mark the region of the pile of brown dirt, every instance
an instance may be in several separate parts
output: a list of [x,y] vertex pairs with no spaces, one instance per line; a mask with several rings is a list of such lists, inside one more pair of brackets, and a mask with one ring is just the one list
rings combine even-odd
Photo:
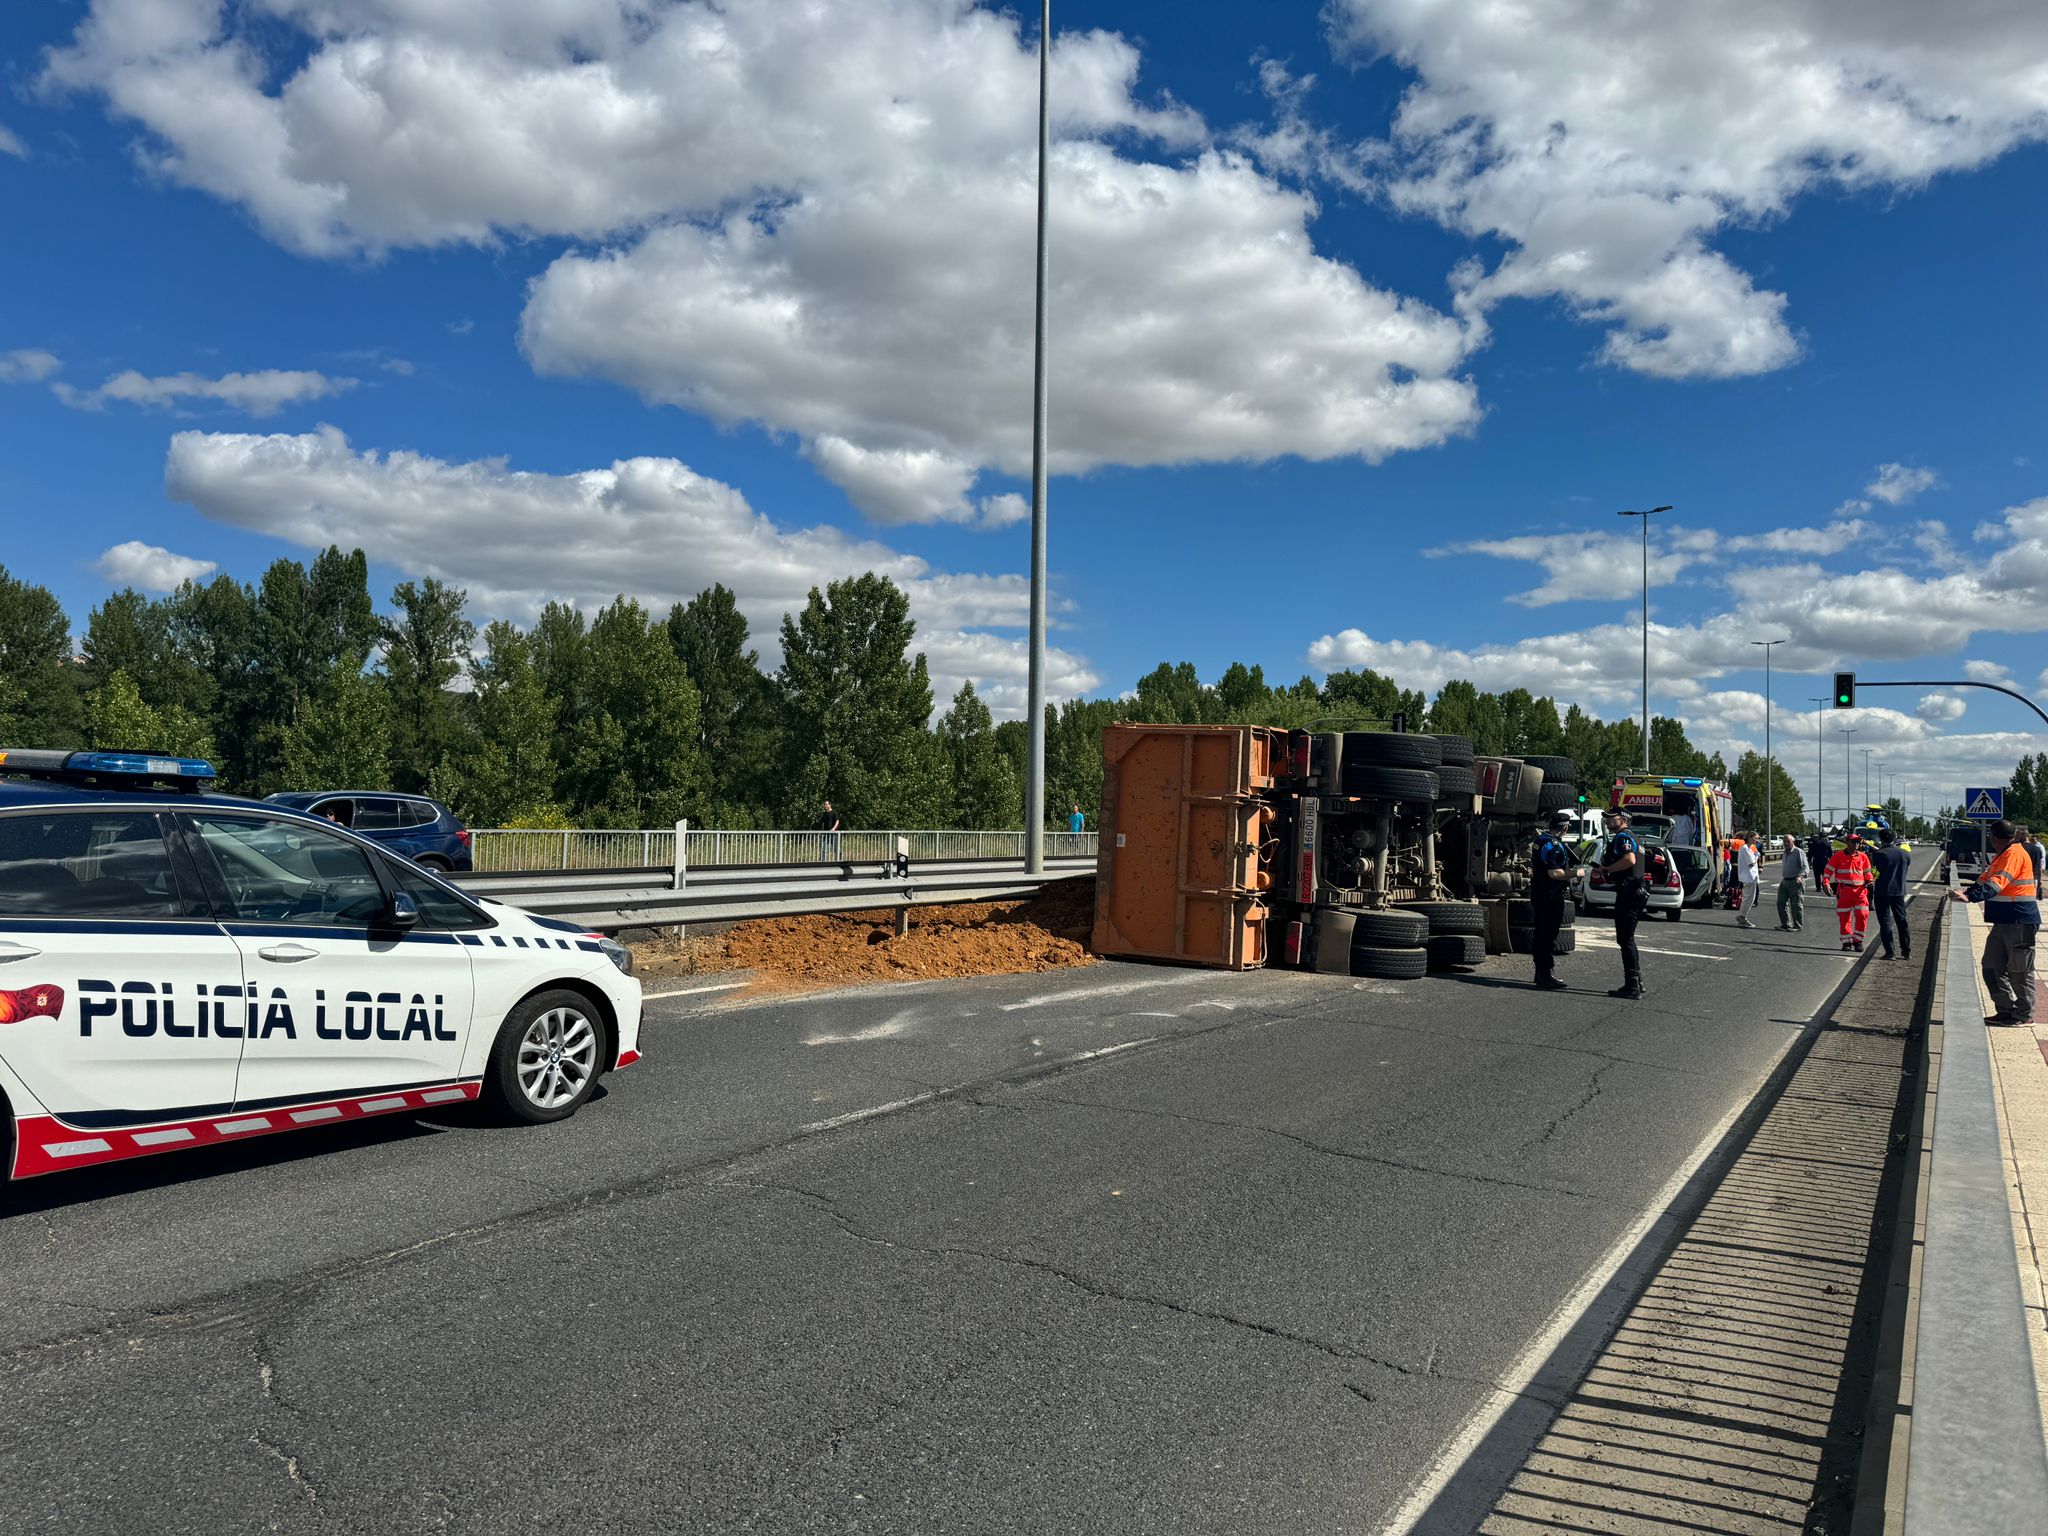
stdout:
[[724,934],[673,942],[651,941],[636,948],[643,977],[651,982],[693,974],[742,969],[756,973],[753,991],[802,990],[866,983],[1045,971],[1095,963],[1086,946],[1093,918],[1094,879],[1085,877],[1051,884],[1027,901],[911,907],[909,934],[897,937],[895,909],[763,919],[737,924]]

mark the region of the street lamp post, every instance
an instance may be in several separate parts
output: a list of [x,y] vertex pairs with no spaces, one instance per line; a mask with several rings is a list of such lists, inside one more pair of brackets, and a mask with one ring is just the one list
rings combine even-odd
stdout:
[[[1849,738],[1858,733],[1856,728],[1841,728],[1841,732],[1844,736],[1844,793],[1846,802],[1852,793],[1853,775],[1851,756],[1851,745]],[[1845,818],[1853,808],[1845,804]]]
[[[1816,717],[1816,797],[1814,809],[1815,828],[1823,827],[1825,816],[1824,793],[1824,741],[1826,710],[1819,708]],[[1809,701],[1823,707],[1831,702],[1828,698],[1809,696]]]
[[1777,644],[1786,643],[1784,639],[1749,642],[1754,646],[1763,647],[1766,652],[1766,753],[1764,767],[1766,783],[1766,804],[1765,835],[1770,838],[1776,835],[1773,800],[1774,781],[1772,751],[1772,665],[1773,649]]
[[1045,653],[1047,561],[1047,331],[1050,0],[1041,0],[1040,74],[1039,89],[1031,548],[1031,578],[1029,611],[1028,714],[1025,852],[1026,872],[1043,873],[1045,766]]
[[1651,765],[1650,750],[1650,725],[1648,695],[1648,632],[1649,610],[1647,559],[1649,521],[1653,516],[1673,509],[1671,505],[1662,505],[1642,510],[1624,510],[1616,514],[1625,517],[1639,517],[1642,521],[1642,557],[1643,611],[1642,649],[1643,699],[1642,737],[1643,741],[1643,770],[1648,773]]
[[1874,749],[1861,749],[1865,774],[1865,806],[1870,805],[1870,783],[1871,759]]

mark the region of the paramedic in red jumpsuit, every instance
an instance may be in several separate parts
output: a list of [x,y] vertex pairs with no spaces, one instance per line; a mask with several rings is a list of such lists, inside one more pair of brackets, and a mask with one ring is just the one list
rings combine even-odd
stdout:
[[1852,830],[1847,834],[1844,849],[1831,855],[1822,879],[1832,891],[1836,901],[1842,949],[1860,951],[1868,928],[1875,875],[1871,860],[1862,850],[1860,834]]

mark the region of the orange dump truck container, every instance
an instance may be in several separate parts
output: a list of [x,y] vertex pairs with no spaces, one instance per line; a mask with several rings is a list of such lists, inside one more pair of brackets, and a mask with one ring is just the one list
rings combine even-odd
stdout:
[[1260,863],[1259,850],[1273,839],[1273,811],[1260,797],[1273,788],[1275,771],[1286,760],[1286,732],[1259,727],[1119,724],[1106,727],[1103,740],[1104,782],[1092,947],[1100,954],[1153,958],[1227,969],[1253,969],[1265,964],[1267,908],[1262,898],[1272,879]]

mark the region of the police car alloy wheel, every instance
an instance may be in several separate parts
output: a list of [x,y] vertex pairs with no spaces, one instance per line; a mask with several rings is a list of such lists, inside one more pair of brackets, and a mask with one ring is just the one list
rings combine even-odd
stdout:
[[530,998],[513,1010],[501,1031],[493,1053],[490,1078],[493,1100],[512,1117],[528,1123],[544,1123],[567,1118],[588,1098],[595,1087],[605,1054],[603,1027],[592,1004],[578,993],[555,989]]

